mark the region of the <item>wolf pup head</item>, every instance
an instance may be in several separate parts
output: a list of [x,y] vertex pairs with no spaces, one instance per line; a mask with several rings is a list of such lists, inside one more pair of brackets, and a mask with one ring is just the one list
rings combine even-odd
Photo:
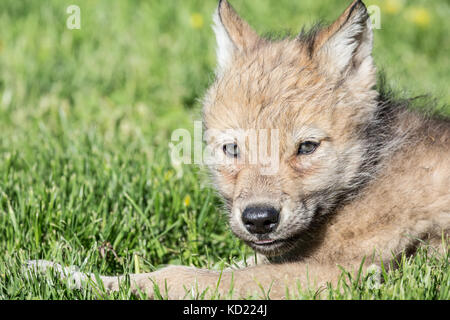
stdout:
[[216,78],[204,97],[204,122],[213,156],[221,160],[210,165],[215,186],[227,203],[232,231],[257,251],[269,256],[281,255],[291,249],[296,241],[306,233],[314,222],[331,211],[348,194],[357,189],[367,172],[361,172],[370,151],[362,133],[375,116],[377,106],[376,73],[372,57],[372,35],[371,24],[365,5],[360,1],[354,1],[336,21],[328,27],[316,28],[293,39],[271,40],[260,37],[234,10],[226,0],[221,0],[213,17],[217,44],[217,63]]

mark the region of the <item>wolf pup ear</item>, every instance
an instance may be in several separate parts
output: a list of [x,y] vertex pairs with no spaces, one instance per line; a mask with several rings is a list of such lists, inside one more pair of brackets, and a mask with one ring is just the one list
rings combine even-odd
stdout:
[[213,16],[213,27],[216,37],[217,46],[216,50],[217,58],[217,67],[216,74],[220,75],[229,65],[233,57],[236,53],[241,52],[253,47],[258,41],[259,37],[253,29],[242,19],[238,15],[229,3],[225,0],[220,0],[217,8]]
[[373,35],[370,17],[364,4],[359,0],[355,0],[333,24],[323,30],[318,34],[314,45],[316,54],[321,62],[325,67],[327,72],[338,76],[344,74],[355,73],[366,77],[375,74],[375,69],[371,55],[372,51]]

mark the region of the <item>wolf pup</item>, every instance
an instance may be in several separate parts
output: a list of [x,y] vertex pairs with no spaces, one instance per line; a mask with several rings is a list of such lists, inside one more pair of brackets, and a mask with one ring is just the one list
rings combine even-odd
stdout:
[[[132,287],[153,296],[155,283],[162,289],[168,288],[168,297],[174,299],[188,298],[209,288],[206,295],[238,298],[261,295],[263,291],[273,299],[280,299],[296,292],[298,286],[336,284],[341,273],[339,265],[354,273],[362,266],[364,272],[385,265],[403,253],[412,254],[424,243],[445,250],[450,228],[450,122],[407,109],[408,101],[394,101],[382,90],[376,88],[376,71],[371,53],[373,36],[369,17],[365,5],[360,1],[354,1],[334,23],[327,27],[318,27],[293,39],[271,40],[260,37],[234,10],[226,0],[221,0],[214,15],[214,29],[217,40],[217,62],[216,78],[204,97],[204,127],[223,133],[217,146],[217,151],[233,161],[211,166],[214,183],[226,204],[232,231],[259,254],[258,264],[235,270],[214,271],[183,266],[170,266],[151,273],[130,275]],[[225,133],[230,129],[277,130],[279,145],[276,151],[277,171],[271,174],[262,172],[263,165],[238,160],[248,159],[247,149],[251,149],[251,142],[240,143]],[[89,278],[96,281],[92,275],[73,272],[47,261],[33,261],[31,265],[43,268],[53,266],[65,277],[71,277],[78,287]],[[101,277],[106,289],[117,290],[123,277]]]

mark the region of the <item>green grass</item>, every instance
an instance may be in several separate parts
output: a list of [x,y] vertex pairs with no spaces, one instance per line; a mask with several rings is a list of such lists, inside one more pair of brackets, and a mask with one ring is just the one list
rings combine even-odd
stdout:
[[[198,99],[212,80],[215,61],[215,41],[210,25],[216,1],[146,1],[72,0],[34,1],[1,0],[0,6],[0,225],[0,299],[64,299],[133,298],[126,284],[121,292],[111,295],[93,290],[72,290],[63,282],[51,277],[25,278],[20,266],[26,259],[46,259],[69,265],[78,265],[85,271],[109,274],[152,271],[166,264],[185,264],[201,267],[226,266],[252,252],[229,233],[220,201],[211,188],[201,168],[191,166],[173,167],[168,156],[170,133],[177,128],[193,129],[192,121],[200,119]],[[391,86],[410,95],[431,94],[439,99],[440,111],[449,116],[450,43],[448,38],[450,7],[447,1],[403,1],[403,8],[395,12],[394,1],[367,1],[380,4],[382,11],[382,29],[375,31],[375,61],[385,70]],[[377,289],[354,281],[338,290],[328,290],[325,296],[335,299],[450,299],[450,275],[447,255],[428,258],[421,254],[403,262],[397,271],[388,273],[383,284]],[[277,1],[235,1],[232,5],[261,33],[290,29],[296,31],[320,18],[330,21],[344,9],[342,1],[287,0]],[[66,7],[77,3],[81,9],[81,30],[66,29]],[[416,8],[425,8],[431,21],[419,20]],[[317,292],[301,292],[300,298],[315,298]]]

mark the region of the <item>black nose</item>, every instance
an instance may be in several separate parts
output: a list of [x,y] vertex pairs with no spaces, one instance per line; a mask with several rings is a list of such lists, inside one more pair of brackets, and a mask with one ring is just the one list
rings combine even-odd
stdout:
[[245,226],[250,233],[257,234],[263,234],[272,232],[278,224],[279,218],[279,211],[272,207],[268,206],[252,206],[245,209],[242,215],[242,220]]

